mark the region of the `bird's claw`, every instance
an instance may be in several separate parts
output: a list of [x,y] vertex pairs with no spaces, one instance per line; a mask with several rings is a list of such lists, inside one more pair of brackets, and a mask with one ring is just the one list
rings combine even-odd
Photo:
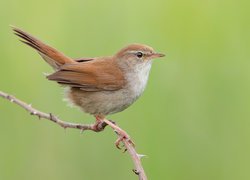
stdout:
[[[121,148],[121,145],[120,147],[121,142],[126,141],[131,145],[134,147],[135,147],[135,143],[131,140],[129,136],[119,136],[119,138],[115,141],[115,145],[118,149],[122,149],[122,147],[124,147],[124,143]],[[127,148],[125,148],[124,151],[125,153],[127,150]]]
[[[125,146],[124,141],[126,141],[131,145],[134,147],[135,147],[135,143],[131,140],[129,136],[125,131],[118,127],[116,123],[114,121],[110,120],[108,121],[111,122],[114,126],[113,125],[114,132],[118,135],[118,139],[115,141],[115,145],[118,149],[122,149]],[[124,151],[125,153],[127,150],[127,148],[125,148]],[[123,142],[122,146],[120,146],[121,142]]]

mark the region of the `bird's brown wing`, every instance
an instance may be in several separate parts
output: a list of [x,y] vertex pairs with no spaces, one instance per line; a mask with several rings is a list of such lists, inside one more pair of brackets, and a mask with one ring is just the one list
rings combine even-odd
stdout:
[[50,80],[56,81],[60,84],[66,85],[79,88],[85,91],[112,91],[120,89],[124,86],[125,80],[122,72],[119,67],[115,64],[113,60],[109,58],[105,59],[88,61],[70,64],[66,64],[61,66],[60,70],[46,77]]

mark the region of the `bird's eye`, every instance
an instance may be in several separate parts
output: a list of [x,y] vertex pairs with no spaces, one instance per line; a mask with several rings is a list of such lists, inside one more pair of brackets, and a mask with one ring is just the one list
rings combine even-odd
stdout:
[[138,58],[142,58],[143,57],[143,53],[141,52],[137,52],[136,55]]

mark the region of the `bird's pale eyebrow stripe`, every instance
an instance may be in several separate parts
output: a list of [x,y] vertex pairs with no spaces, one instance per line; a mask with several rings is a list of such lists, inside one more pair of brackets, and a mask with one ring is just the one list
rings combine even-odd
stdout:
[[138,51],[132,50],[133,51],[128,51],[128,53],[133,54],[138,53],[136,52],[140,52],[144,53],[142,51]]
[[145,55],[150,55],[151,53],[152,52],[147,52],[139,50],[135,51],[137,50],[132,50],[127,52],[130,54],[135,54],[139,52],[143,53]]

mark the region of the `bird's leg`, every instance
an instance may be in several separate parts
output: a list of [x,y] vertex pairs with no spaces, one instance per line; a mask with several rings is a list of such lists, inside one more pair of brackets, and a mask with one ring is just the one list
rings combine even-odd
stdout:
[[92,130],[96,132],[102,131],[108,124],[107,123],[103,121],[101,116],[95,116],[96,120],[95,124],[92,125]]
[[132,146],[135,146],[134,142],[131,140],[129,135],[117,125],[113,122],[109,120],[105,119],[103,119],[103,121],[114,129],[114,130],[118,135],[119,136],[115,143],[116,147],[119,149],[121,149],[120,144],[121,141],[125,140],[129,142]]

